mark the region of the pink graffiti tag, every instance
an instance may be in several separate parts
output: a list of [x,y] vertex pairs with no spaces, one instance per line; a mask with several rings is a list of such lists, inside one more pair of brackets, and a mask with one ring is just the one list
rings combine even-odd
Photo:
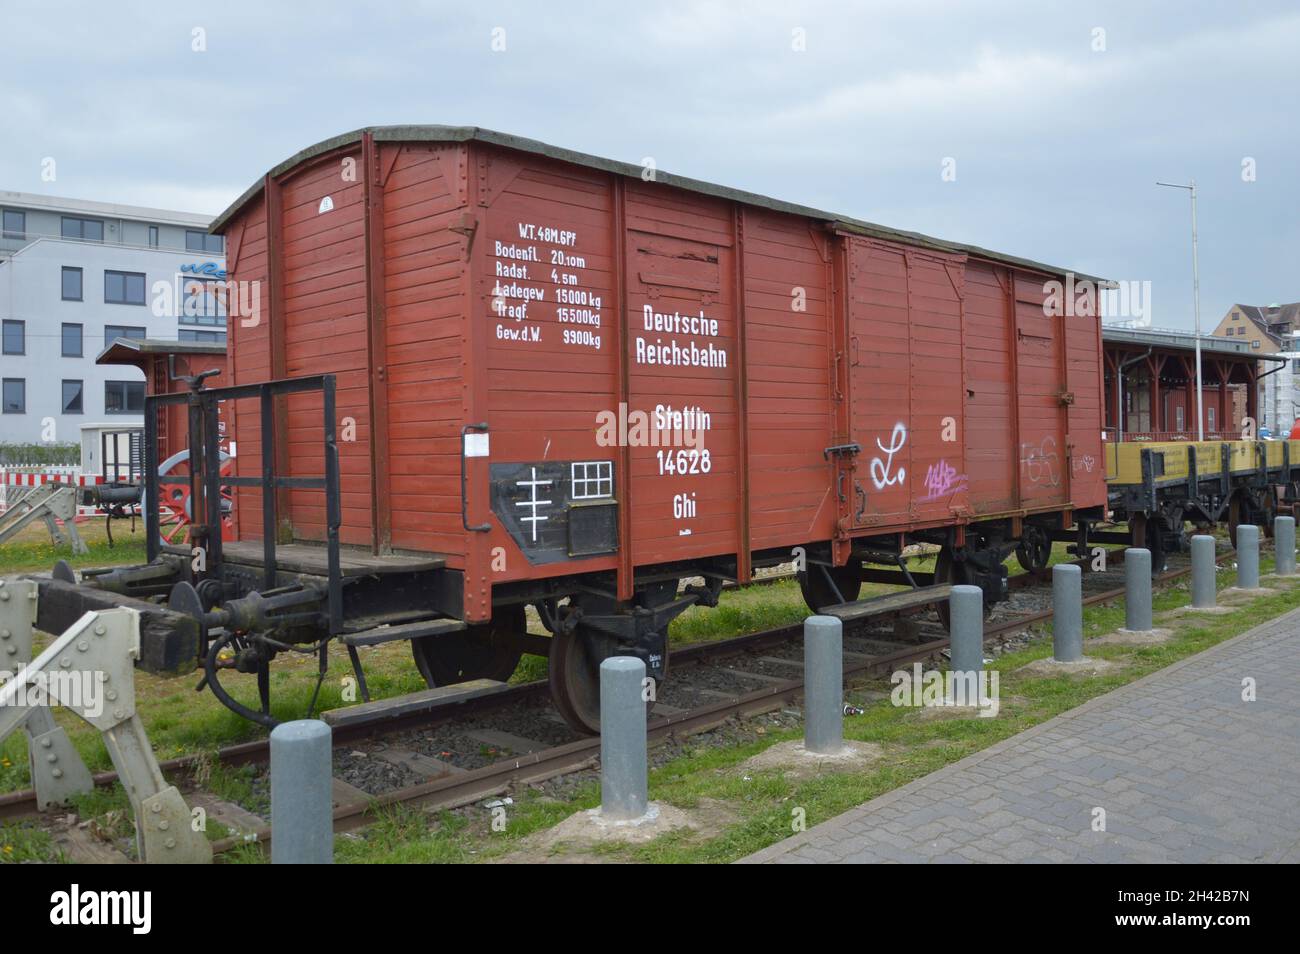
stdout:
[[927,493],[921,502],[928,502],[952,495],[966,489],[968,480],[967,476],[958,474],[953,466],[945,460],[941,460],[937,463],[929,466],[924,483]]

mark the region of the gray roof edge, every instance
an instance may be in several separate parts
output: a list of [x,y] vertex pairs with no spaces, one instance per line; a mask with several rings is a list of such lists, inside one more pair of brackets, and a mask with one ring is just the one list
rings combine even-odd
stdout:
[[123,347],[141,354],[154,354],[161,353],[225,355],[227,350],[226,346],[212,342],[191,342],[166,339],[140,339],[117,337],[108,344],[96,355],[95,363],[99,364],[103,358],[116,348]]
[[[1139,348],[1145,346],[1193,351],[1195,347],[1195,333],[1189,332],[1156,331],[1139,329],[1110,327],[1103,324],[1103,342],[1127,343]],[[1238,343],[1204,334],[1201,338],[1201,351],[1214,353],[1221,356],[1237,356],[1252,360],[1263,360],[1282,362],[1288,359],[1247,349],[1234,347]]]
[[[531,139],[474,126],[418,125],[389,125],[365,127],[324,140],[300,151],[271,169],[268,174],[274,178],[319,155],[358,141],[369,131],[377,141],[456,142],[478,141],[628,177],[642,178],[643,166],[583,153]],[[962,254],[1053,275],[1074,275],[1076,279],[1109,285],[1108,280],[1021,257],[885,226],[742,190],[657,170],[654,177],[655,182],[697,193],[784,213],[816,219],[845,230],[869,236],[897,240],[941,251]],[[259,180],[212,221],[211,231],[220,232],[234,215],[263,189],[264,180]]]

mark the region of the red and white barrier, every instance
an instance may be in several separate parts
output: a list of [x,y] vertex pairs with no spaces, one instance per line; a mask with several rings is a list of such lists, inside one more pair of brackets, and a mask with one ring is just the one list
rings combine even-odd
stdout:
[[[9,488],[30,488],[53,482],[60,482],[81,487],[98,485],[107,482],[102,475],[82,475],[79,467],[61,466],[53,466],[46,468],[16,467],[0,467],[0,513],[7,509],[11,495]],[[78,505],[77,512],[79,517],[103,515],[104,511],[96,507]]]

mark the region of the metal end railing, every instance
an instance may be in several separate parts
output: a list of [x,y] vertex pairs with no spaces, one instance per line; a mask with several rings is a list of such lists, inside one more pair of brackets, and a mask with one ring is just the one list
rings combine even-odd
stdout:
[[[191,539],[200,538],[206,545],[205,568],[200,578],[220,578],[222,554],[222,512],[221,487],[259,487],[262,492],[263,587],[270,589],[276,587],[277,565],[278,513],[277,491],[281,489],[323,490],[326,500],[329,629],[332,636],[342,629],[342,589],[339,536],[341,521],[339,461],[336,439],[336,378],[331,374],[209,389],[198,386],[184,392],[148,396],[145,400],[145,502],[147,526],[153,528],[146,535],[148,561],[156,561],[163,547],[159,535],[159,487],[171,485],[190,486],[190,501],[199,501],[206,511],[202,524],[197,513],[191,513]],[[277,474],[275,467],[277,453],[275,399],[288,394],[321,391],[323,396],[323,445],[324,475],[306,477]],[[255,398],[260,402],[261,470],[259,476],[225,476],[221,474],[217,407],[223,402]],[[158,473],[158,412],[163,406],[184,404],[189,408],[190,475],[162,478]]]

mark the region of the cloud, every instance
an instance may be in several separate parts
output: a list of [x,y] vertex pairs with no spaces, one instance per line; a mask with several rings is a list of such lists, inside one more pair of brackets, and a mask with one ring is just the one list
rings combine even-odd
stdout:
[[[662,169],[1107,275],[1154,280],[1157,324],[1190,324],[1187,202],[1154,186],[1155,179],[1196,177],[1201,186],[1203,315],[1218,315],[1234,300],[1293,299],[1294,211],[1299,200],[1293,54],[1300,45],[1300,15],[1282,2],[1236,6],[1102,2],[1084,6],[995,2],[866,3],[679,0],[658,4],[409,2],[367,7],[325,0],[307,7],[239,0],[198,8],[124,0],[67,13],[47,5],[10,6],[4,14],[6,73],[0,80],[0,187],[217,213],[274,164],[313,142],[368,123],[477,124],[631,162],[652,155]],[[1241,157],[1255,157],[1260,177],[1248,185],[1239,178]],[[40,160],[58,159],[58,181],[41,181]],[[944,157],[956,158],[956,181],[939,178]],[[1105,29],[1106,51],[1092,51],[1093,29]],[[194,29],[205,30],[206,52],[191,49]],[[496,28],[505,29],[506,50],[491,47]]]

